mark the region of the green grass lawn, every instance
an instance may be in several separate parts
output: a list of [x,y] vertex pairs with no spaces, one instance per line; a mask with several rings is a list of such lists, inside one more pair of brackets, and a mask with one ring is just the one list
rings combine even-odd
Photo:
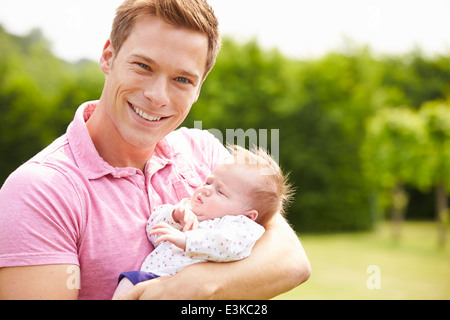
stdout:
[[[435,223],[429,222],[407,222],[403,224],[401,240],[395,244],[391,237],[390,226],[387,222],[379,226],[376,231],[368,233],[353,233],[325,235],[301,235],[301,240],[310,260],[312,271],[310,279],[304,284],[280,296],[275,299],[450,299],[450,239],[447,239],[446,249],[438,248],[437,243],[437,232]],[[377,274],[367,272],[367,268],[373,265],[377,266],[379,271],[379,282],[380,288],[369,289],[367,283],[369,278],[369,285]],[[446,237],[450,238],[450,233],[448,229]]]

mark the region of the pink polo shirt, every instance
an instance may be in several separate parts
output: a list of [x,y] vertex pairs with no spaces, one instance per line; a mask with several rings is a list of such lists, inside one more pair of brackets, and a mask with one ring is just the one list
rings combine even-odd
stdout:
[[[0,267],[64,264],[80,265],[81,271],[81,287],[78,299],[111,299],[116,286],[118,276],[122,271],[139,270],[145,258],[154,249],[146,237],[145,226],[154,207],[164,204],[174,204],[191,195],[194,189],[202,184],[213,169],[228,153],[221,143],[206,131],[182,128],[175,131],[159,142],[152,157],[147,163],[144,173],[135,168],[114,168],[104,161],[97,152],[85,124],[98,102],[89,102],[80,106],[66,133],[10,175],[0,191]],[[68,269],[68,283],[72,272]]]

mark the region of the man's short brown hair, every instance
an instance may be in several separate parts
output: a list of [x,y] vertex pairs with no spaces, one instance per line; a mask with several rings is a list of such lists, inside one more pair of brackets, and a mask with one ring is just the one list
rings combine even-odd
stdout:
[[128,38],[138,18],[150,14],[155,16],[169,24],[201,32],[207,34],[209,45],[205,69],[204,78],[209,73],[215,64],[216,58],[221,46],[221,39],[218,27],[218,21],[211,7],[206,0],[126,0],[118,7],[111,32],[110,39],[112,45],[117,55],[122,45]]

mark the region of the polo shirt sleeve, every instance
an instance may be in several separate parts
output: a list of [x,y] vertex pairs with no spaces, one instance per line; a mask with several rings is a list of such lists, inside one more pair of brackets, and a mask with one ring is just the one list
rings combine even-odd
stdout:
[[0,267],[24,266],[56,264],[70,264],[79,265],[77,250],[77,243],[81,236],[80,231],[82,222],[80,215],[82,203],[70,180],[61,172],[51,167],[36,163],[27,163],[11,174],[0,191]]

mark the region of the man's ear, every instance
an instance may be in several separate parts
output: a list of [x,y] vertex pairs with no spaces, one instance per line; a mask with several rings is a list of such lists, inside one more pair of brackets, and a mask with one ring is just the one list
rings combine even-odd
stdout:
[[253,209],[251,210],[249,210],[244,213],[245,216],[250,219],[254,221],[257,219],[258,215],[258,211]]
[[108,39],[104,46],[102,54],[99,63],[101,70],[106,74],[104,75],[108,75],[111,69],[113,61],[114,55],[114,50],[112,46],[111,41]]

